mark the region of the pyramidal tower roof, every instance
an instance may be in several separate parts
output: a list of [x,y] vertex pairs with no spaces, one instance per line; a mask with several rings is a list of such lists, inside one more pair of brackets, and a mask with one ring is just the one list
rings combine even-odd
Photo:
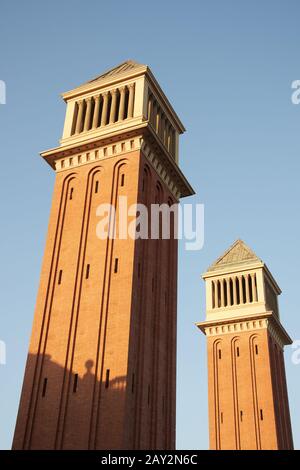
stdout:
[[132,71],[135,69],[142,67],[146,67],[146,65],[137,63],[136,61],[131,60],[127,60],[122,63],[114,67],[86,82],[85,83],[85,84],[90,83],[111,77],[116,76],[120,74],[127,73]]
[[71,90],[61,94],[64,99],[77,92],[81,93],[87,90],[104,86],[109,83],[116,83],[125,79],[132,76],[132,77],[137,76],[144,73],[151,73],[148,66],[144,64],[141,64],[133,60],[127,60],[114,67],[109,69],[93,78],[85,82]]
[[256,262],[262,264],[263,262],[246,244],[243,240],[239,239],[228,249],[208,268],[207,272],[215,271],[220,270],[225,270],[228,266],[228,270],[229,269],[234,266],[238,265],[243,265],[252,264]]

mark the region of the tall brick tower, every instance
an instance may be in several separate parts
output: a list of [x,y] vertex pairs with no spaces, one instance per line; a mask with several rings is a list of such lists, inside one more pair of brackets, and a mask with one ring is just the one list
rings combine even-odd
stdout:
[[239,239],[234,245],[213,264],[203,276],[206,282],[206,292],[207,312],[206,321],[197,325],[207,335],[208,349],[209,422],[211,449],[250,449],[254,450],[267,449],[293,449],[293,444],[287,390],[283,352],[284,345],[290,344],[291,340],[280,322],[277,296],[282,292],[265,264]]
[[[118,211],[120,196],[126,196],[128,205],[142,203],[148,207],[153,203],[176,204],[180,198],[194,193],[178,167],[178,137],[185,129],[148,67],[132,61],[128,61],[63,95],[67,107],[63,134],[59,147],[43,152],[42,156],[57,173],[44,258],[31,339],[13,445],[14,449],[173,449],[175,445],[176,306],[177,300],[177,242],[174,236],[166,240],[161,238],[148,240],[117,237],[101,239],[96,236],[96,227],[99,220],[97,209],[100,204],[109,203]],[[110,215],[110,226],[119,231],[119,218]]]

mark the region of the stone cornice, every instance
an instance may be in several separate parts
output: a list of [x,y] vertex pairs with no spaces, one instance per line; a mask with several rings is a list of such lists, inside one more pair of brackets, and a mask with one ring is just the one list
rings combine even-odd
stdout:
[[41,156],[57,171],[63,171],[100,160],[114,157],[125,154],[131,151],[141,150],[150,163],[162,179],[167,185],[176,199],[194,194],[192,187],[191,187],[175,161],[168,153],[161,144],[157,136],[150,128],[146,122],[130,132],[119,133],[96,139],[90,139],[85,143],[79,143],[68,146],[58,147],[41,153]]
[[65,171],[74,168],[93,163],[97,161],[124,155],[141,149],[141,136],[132,135],[128,138],[120,141],[112,141],[99,146],[82,146],[78,148],[76,152],[69,153],[65,152],[63,156],[59,156],[59,158],[55,159],[53,164],[56,171],[57,172]]
[[159,162],[159,160],[155,152],[145,150],[145,143],[143,140],[142,136],[133,136],[132,138],[123,140],[115,143],[109,143],[106,145],[91,150],[73,154],[71,157],[61,158],[55,161],[55,168],[56,172],[61,172],[85,165],[117,157],[129,155],[128,153],[143,149],[143,152],[149,162],[173,195],[176,200],[179,200],[181,194],[172,177]]
[[245,263],[241,265],[237,264],[236,265],[232,264],[230,267],[226,266],[223,267],[215,270],[216,271],[208,271],[203,274],[202,277],[204,280],[212,278],[216,278],[216,279],[223,276],[229,276],[232,274],[242,273],[246,271],[248,272],[249,271],[257,269],[262,268],[264,267],[264,263],[259,261],[252,261],[247,263]]
[[112,123],[95,129],[91,129],[87,131],[64,138],[60,139],[60,147],[57,147],[57,149],[68,149],[74,146],[87,143],[91,141],[93,142],[97,141],[101,139],[107,139],[117,137],[115,136],[126,134],[130,132],[145,126],[147,121],[141,116],[138,117],[127,119],[120,122]]
[[152,129],[151,125],[148,125],[147,130],[143,138],[142,151],[155,169],[160,169],[161,174],[168,176],[174,180],[175,184],[178,188],[180,195],[179,197],[186,197],[194,194],[194,191],[172,156],[168,153],[163,145],[162,145],[158,136]]
[[281,347],[292,343],[292,340],[277,318],[271,312],[267,312],[260,315],[255,315],[239,319],[229,319],[222,321],[206,321],[195,324],[206,336],[216,336],[230,334],[235,334],[263,329],[267,329],[270,334]]
[[125,71],[116,75],[110,75],[100,80],[95,80],[87,82],[80,86],[63,93],[61,95],[65,101],[75,98],[79,96],[83,95],[88,92],[94,92],[102,89],[108,86],[113,86],[117,84],[126,80],[136,78],[146,73],[148,68],[146,65],[140,65],[131,70]]
[[44,151],[40,153],[41,157],[45,159],[50,166],[55,170],[55,163],[59,158],[63,158],[70,157],[78,152],[82,152],[92,150],[97,148],[102,147],[115,143],[124,139],[128,139],[133,138],[141,133],[141,129],[143,129],[148,123],[144,123],[133,127],[122,133],[118,130],[114,132],[113,131],[105,135],[99,135],[93,138],[88,136],[83,140],[79,142],[71,142],[62,146],[57,147]]

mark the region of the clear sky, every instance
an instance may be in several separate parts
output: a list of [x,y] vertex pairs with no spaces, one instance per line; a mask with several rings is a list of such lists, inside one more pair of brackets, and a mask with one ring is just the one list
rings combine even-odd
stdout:
[[[283,291],[280,301],[282,322],[294,339],[300,339],[299,252],[299,205],[300,107],[291,103],[291,82],[300,78],[299,46],[300,42],[300,5],[298,0],[202,0],[102,1],[54,0],[50,2],[2,0],[0,10],[0,77],[7,85],[7,105],[0,105],[1,184],[0,188],[1,218],[0,339],[7,344],[7,365],[0,365],[0,448],[10,448],[17,410],[38,284],[55,172],[37,156],[40,151],[56,146],[62,133],[65,105],[58,95],[127,59],[148,64],[188,130],[181,139],[180,154],[181,167],[197,193],[189,202],[205,204],[205,246],[200,252],[187,252],[181,243],[179,268],[177,446],[182,449],[204,449],[208,447],[207,388],[205,338],[193,323],[204,319],[205,310],[204,287],[201,274],[237,238],[243,238],[268,265]],[[300,410],[299,403],[300,365],[292,362],[292,350],[289,346],[285,354],[295,446],[300,449]]]

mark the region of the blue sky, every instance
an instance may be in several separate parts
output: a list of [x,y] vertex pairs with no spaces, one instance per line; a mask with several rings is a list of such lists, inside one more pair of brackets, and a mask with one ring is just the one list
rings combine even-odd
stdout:
[[[10,448],[31,327],[55,173],[38,157],[39,151],[56,146],[62,133],[65,105],[58,95],[129,58],[149,65],[187,128],[186,134],[181,138],[180,153],[181,168],[198,194],[187,202],[205,203],[205,246],[200,252],[187,252],[180,244],[178,322],[178,389],[177,448],[204,449],[208,446],[205,338],[193,324],[203,319],[205,310],[204,287],[201,274],[236,238],[243,238],[268,265],[283,291],[280,301],[282,322],[294,339],[300,339],[299,290],[299,203],[300,107],[291,103],[291,82],[300,78],[299,48],[300,38],[299,20],[300,6],[298,1],[259,0],[218,0],[156,1],[54,1],[49,2],[2,0],[0,15],[0,78],[7,84],[7,105],[0,105],[1,204],[0,339],[7,344],[7,366],[0,365],[0,448]],[[298,392],[300,384],[300,365],[292,364],[292,348],[287,348],[285,355],[295,446],[300,449],[300,414]]]

